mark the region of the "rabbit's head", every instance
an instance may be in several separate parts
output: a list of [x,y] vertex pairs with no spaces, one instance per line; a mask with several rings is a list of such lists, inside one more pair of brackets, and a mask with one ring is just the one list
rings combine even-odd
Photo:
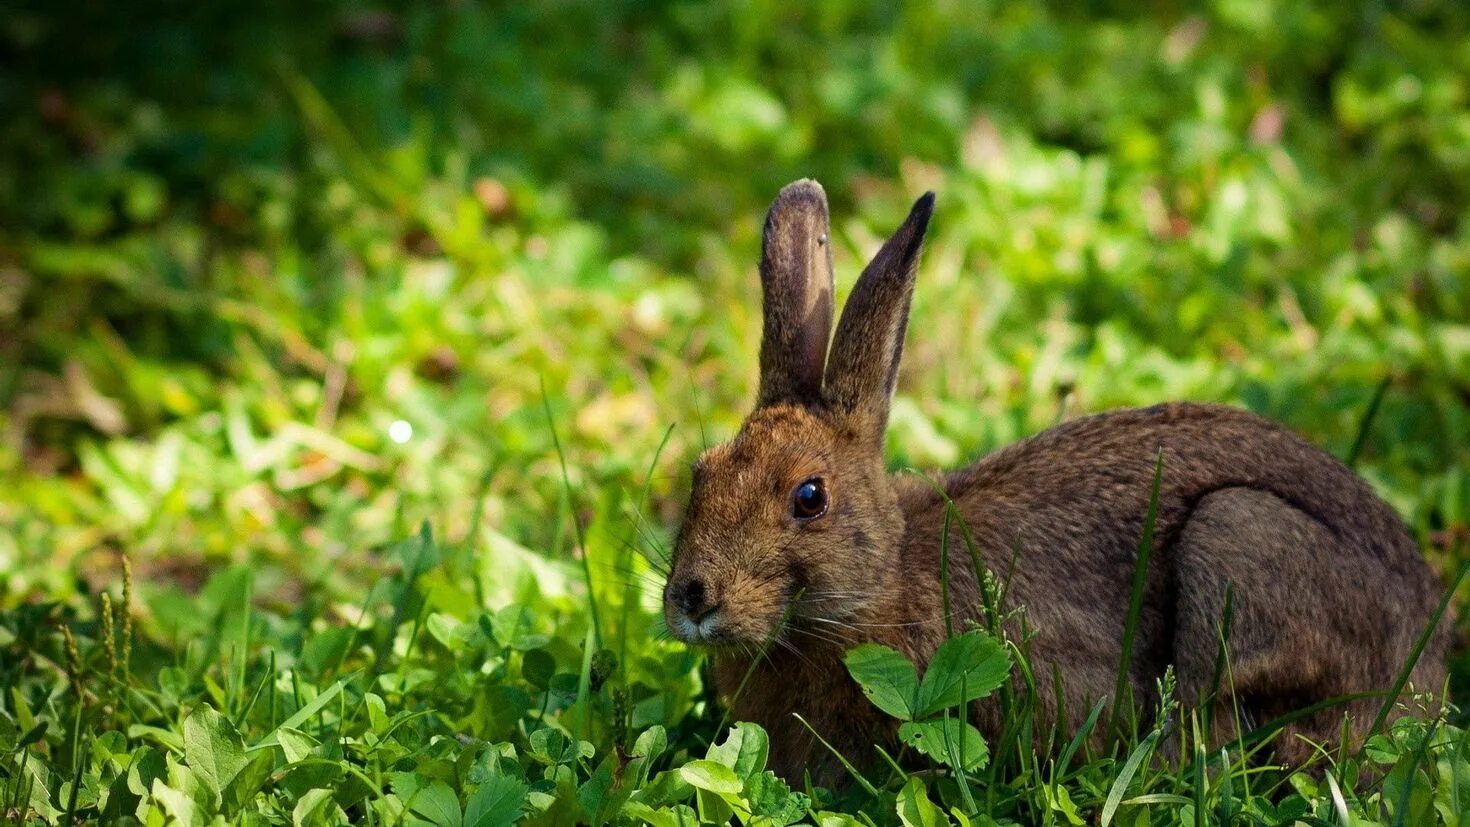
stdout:
[[784,621],[825,637],[815,618],[849,623],[880,602],[896,580],[903,519],[884,467],[884,432],[896,380],[920,249],[933,206],[933,194],[925,194],[859,277],[833,336],[833,282],[827,202],[820,184],[804,179],[782,189],[766,218],[760,272],[765,302],[757,404],[735,439],[706,451],[694,465],[692,496],[678,537],[664,597],[667,626],[681,640],[719,647],[757,647],[776,637]]

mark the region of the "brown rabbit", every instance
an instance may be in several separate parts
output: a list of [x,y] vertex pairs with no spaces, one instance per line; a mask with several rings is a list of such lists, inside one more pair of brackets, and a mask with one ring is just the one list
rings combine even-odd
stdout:
[[[1227,583],[1234,585],[1229,647],[1233,696],[1220,700],[1224,722],[1239,708],[1258,723],[1331,697],[1390,687],[1433,612],[1441,589],[1397,515],[1343,464],[1271,421],[1225,406],[1173,403],[1086,417],[1060,425],[940,478],[991,572],[1002,579],[1007,608],[1022,607],[1034,672],[1044,680],[1055,668],[1062,680],[1062,725],[1077,728],[1096,701],[1114,693],[1130,590],[1160,449],[1164,459],[1155,530],[1129,676],[1136,698],[1149,699],[1168,665],[1175,666],[1180,699],[1190,703],[1212,693]],[[893,740],[896,725],[864,697],[842,663],[844,651],[865,640],[892,646],[923,667],[945,636],[940,579],[941,532],[947,504],[926,481],[884,470],[884,431],[895,385],[920,250],[935,198],[926,193],[857,280],[832,340],[833,282],[826,197],[818,183],[800,180],[781,190],[766,219],[760,271],[765,298],[757,404],[736,438],[701,455],[665,590],[665,621],[678,638],[710,648],[719,690],[729,699],[753,667],[732,714],[763,725],[770,732],[772,769],[793,780],[810,768],[818,779],[836,781],[838,766],[792,713],[800,713],[831,745],[856,761]],[[1327,741],[1336,736],[1343,712],[1337,708],[1294,724],[1274,743],[1277,759],[1299,763],[1313,752],[1308,740]],[[948,556],[955,629],[981,614],[979,586],[963,544]],[[1412,675],[1416,690],[1441,690],[1449,622],[1440,624]],[[976,712],[981,730],[993,738],[1001,729],[998,705],[981,701]],[[1380,700],[1350,707],[1359,734]],[[1042,716],[1057,717],[1059,698],[1042,697]]]

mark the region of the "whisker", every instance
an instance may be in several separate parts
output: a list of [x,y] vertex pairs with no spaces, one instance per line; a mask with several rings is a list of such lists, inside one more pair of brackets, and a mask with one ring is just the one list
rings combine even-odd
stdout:
[[669,560],[669,555],[658,538],[640,515],[631,511],[631,509],[625,509],[624,515],[631,522],[636,534],[649,544],[652,548],[666,564]]
[[809,666],[815,668],[815,664],[802,652],[796,647],[784,638],[778,637],[773,641]]
[[621,549],[632,549],[635,553],[652,567],[667,575],[669,564],[668,558],[661,554],[656,558],[652,556],[639,545],[634,537],[630,536],[626,537],[618,536]]
[[653,593],[658,593],[662,591],[664,583],[663,579],[649,574],[603,565],[602,570],[618,576],[609,578],[618,585],[623,586],[639,585],[648,589]]
[[793,626],[790,630],[796,633],[805,635],[826,644],[845,649],[850,648],[850,644],[858,642],[812,629]]
[[904,628],[928,625],[933,622],[944,619],[941,617],[930,620],[918,620],[894,623],[877,623],[857,621],[843,621],[817,616],[806,616],[810,619],[816,620],[846,627],[855,631],[867,628]]

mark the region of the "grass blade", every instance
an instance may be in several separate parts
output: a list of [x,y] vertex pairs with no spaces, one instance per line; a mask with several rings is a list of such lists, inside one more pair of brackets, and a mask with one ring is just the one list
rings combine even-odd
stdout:
[[596,646],[601,647],[602,631],[594,589],[588,549],[579,519],[573,506],[572,490],[564,452],[561,446],[545,385],[545,378],[541,377],[541,396],[548,427],[559,462],[563,485],[563,490],[569,507],[570,515],[580,554],[587,595],[588,607]]
[[1328,772],[1324,777],[1329,787],[1331,800],[1338,823],[1344,827],[1349,827],[1353,822],[1348,810],[1346,801],[1339,784],[1332,773]]
[[[1132,719],[1133,700],[1130,680],[1133,645],[1140,616],[1147,571],[1152,549],[1155,525],[1157,520],[1164,455],[1163,446],[1157,449],[1155,468],[1143,529],[1138,546],[1128,607],[1123,631],[1117,681],[1113,701],[1112,723],[1114,731],[1120,738],[1124,736],[1122,711],[1126,691],[1128,707]],[[1136,720],[1131,722],[1136,728]]]
[[1090,735],[1096,726],[1098,720],[1107,704],[1107,698],[1101,698],[1093,707],[1082,727],[1077,731],[1062,752],[1056,765],[1058,772],[1064,773],[1073,756]]
[[1160,735],[1156,729],[1145,737],[1130,755],[1110,789],[1104,804],[1099,823],[1101,827],[1107,827],[1111,822],[1133,778],[1144,761],[1152,752],[1155,743]]
[[1373,423],[1392,380],[1391,376],[1385,376],[1378,384],[1361,419],[1353,442],[1347,455],[1344,460],[1344,464],[1351,468],[1355,466],[1367,441]]
[[879,795],[878,791],[854,766],[841,752],[835,749],[807,720],[797,713],[792,713],[795,718],[836,758],[865,792],[874,797]]
[[594,652],[596,648],[596,632],[594,627],[589,625],[583,645],[583,655],[578,678],[576,703],[579,710],[579,723],[580,737],[585,741],[591,741],[591,717],[589,708],[590,700],[590,687],[591,669]]
[[355,677],[355,672],[336,681],[326,690],[300,708],[253,746],[249,747],[247,751],[253,751],[276,745],[277,734],[283,729],[296,729],[319,712],[342,692],[348,682]]

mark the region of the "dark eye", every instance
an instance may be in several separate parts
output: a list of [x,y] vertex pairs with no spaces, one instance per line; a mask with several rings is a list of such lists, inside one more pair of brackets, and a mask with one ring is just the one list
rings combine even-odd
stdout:
[[828,509],[828,498],[823,481],[819,478],[813,478],[805,481],[796,487],[793,493],[792,512],[794,517],[799,520],[810,520],[822,516]]

